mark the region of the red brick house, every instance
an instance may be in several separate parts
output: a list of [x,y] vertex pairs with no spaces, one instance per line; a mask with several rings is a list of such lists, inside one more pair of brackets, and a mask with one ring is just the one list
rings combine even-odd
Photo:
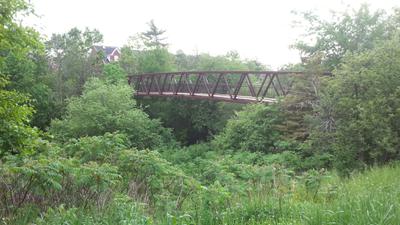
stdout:
[[98,52],[102,52],[104,56],[103,63],[108,63],[116,61],[118,61],[119,58],[121,53],[118,47],[106,46],[93,46],[92,49],[92,54],[97,54]]

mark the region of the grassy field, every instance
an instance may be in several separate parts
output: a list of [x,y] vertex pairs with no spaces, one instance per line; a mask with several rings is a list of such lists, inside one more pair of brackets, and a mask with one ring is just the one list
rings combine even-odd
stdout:
[[334,175],[325,176],[320,186],[312,191],[305,189],[302,185],[293,183],[291,188],[281,187],[271,190],[261,190],[257,192],[249,193],[247,197],[233,198],[228,205],[210,205],[206,208],[203,203],[192,200],[192,205],[185,208],[192,208],[179,216],[174,216],[167,213],[160,213],[156,218],[149,216],[137,205],[128,201],[112,205],[107,210],[100,213],[93,211],[82,212],[76,209],[64,209],[52,210],[42,219],[37,219],[36,224],[169,224],[267,224],[294,225],[307,224],[311,225],[332,224],[355,224],[363,225],[368,224],[393,225],[400,224],[400,180],[398,176],[400,172],[400,167],[396,165],[371,169],[359,174],[355,174],[350,178],[343,180]]
[[[245,213],[234,213],[238,215],[250,214],[254,211],[253,217],[257,218],[261,215],[265,215],[263,224],[308,224],[312,225],[327,224],[358,224],[362,225],[369,224],[400,224],[400,180],[398,177],[400,170],[400,166],[390,167],[386,167],[373,169],[362,174],[358,174],[349,179],[341,182],[336,176],[328,177],[322,185],[320,192],[310,198],[310,194],[300,189],[290,196],[285,196],[281,208],[277,201],[269,201],[265,204],[255,202],[251,202],[243,208]],[[274,212],[274,208],[277,213],[271,217],[268,212]],[[228,221],[227,224],[240,224],[235,221]],[[264,219],[258,219],[252,224],[257,224]],[[257,213],[258,208],[261,212]]]

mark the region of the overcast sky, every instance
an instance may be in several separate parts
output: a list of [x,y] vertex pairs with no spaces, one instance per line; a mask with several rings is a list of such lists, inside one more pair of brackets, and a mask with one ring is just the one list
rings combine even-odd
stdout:
[[276,69],[285,64],[298,62],[300,56],[296,51],[289,48],[301,32],[293,27],[293,21],[299,18],[290,12],[311,10],[324,17],[328,17],[331,10],[342,11],[348,7],[357,8],[363,3],[368,3],[372,9],[384,9],[389,11],[395,6],[400,6],[399,0],[310,0],[204,0],[110,0],[31,0],[39,18],[27,18],[26,22],[48,37],[53,33],[63,33],[74,27],[82,28],[86,27],[98,29],[104,36],[104,45],[122,46],[127,43],[128,37],[147,29],[146,23],[153,18],[157,26],[167,30],[166,36],[172,53],[180,49],[189,54],[197,53],[209,53],[213,55],[224,54],[228,51],[236,49],[243,58],[256,59]]

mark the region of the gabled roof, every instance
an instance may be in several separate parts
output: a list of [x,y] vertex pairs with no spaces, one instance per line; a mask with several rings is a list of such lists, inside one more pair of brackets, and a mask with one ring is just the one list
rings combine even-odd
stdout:
[[111,55],[114,51],[118,50],[119,52],[118,47],[110,46],[93,46],[96,51],[103,51],[105,55],[106,56]]

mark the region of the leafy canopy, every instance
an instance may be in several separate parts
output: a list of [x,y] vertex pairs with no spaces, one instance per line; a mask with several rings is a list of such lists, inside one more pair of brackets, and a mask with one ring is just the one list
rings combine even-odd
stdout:
[[27,96],[15,91],[11,91],[4,89],[9,82],[4,78],[0,77],[0,161],[5,155],[12,154],[29,153],[34,151],[34,147],[38,134],[37,130],[29,126],[30,119],[34,110],[29,105]]
[[53,108],[51,92],[49,85],[47,73],[47,64],[44,52],[44,46],[38,32],[31,28],[24,26],[16,19],[32,14],[33,8],[28,2],[21,0],[0,0],[0,76],[6,76],[10,82],[7,87],[21,93],[28,94],[32,100],[31,104],[35,109],[36,112],[31,119],[31,124],[38,127],[43,128],[49,124],[49,118],[53,112]]
[[218,147],[227,150],[236,150],[256,152],[256,151],[269,153],[274,151],[280,138],[280,132],[277,127],[281,120],[277,106],[267,106],[263,104],[253,104],[245,107],[242,111],[238,112],[236,116],[228,121],[224,129],[214,140]]
[[74,97],[70,99],[67,108],[66,116],[61,120],[54,120],[51,125],[50,132],[55,135],[57,139],[65,141],[71,138],[77,138],[87,136],[100,136],[108,132],[114,132],[119,131],[127,135],[131,145],[140,148],[144,148],[158,146],[170,142],[170,132],[166,129],[162,127],[159,121],[149,119],[147,115],[135,106],[135,102],[132,97],[133,91],[129,85],[120,83],[114,84],[109,83],[93,78],[86,83],[84,87],[84,91],[81,97]]
[[394,15],[389,17],[382,11],[371,12],[367,5],[363,5],[357,10],[349,11],[339,14],[333,14],[333,21],[323,20],[311,12],[302,13],[303,16],[308,26],[305,34],[306,38],[295,43],[294,47],[302,52],[305,58],[318,58],[330,71],[339,65],[346,53],[359,53],[366,50],[372,49],[376,43],[382,40],[387,40],[398,28],[398,15]]
[[347,171],[376,163],[382,163],[398,158],[400,146],[400,75],[400,39],[398,35],[391,40],[382,42],[372,50],[357,54],[348,55],[344,59],[344,63],[336,70],[335,75],[323,88],[320,104],[317,109],[317,120],[315,130],[317,141],[329,137],[331,145],[326,141],[323,145],[329,145],[336,158],[336,164],[339,169]]
[[[90,49],[96,44],[102,42],[103,38],[102,34],[97,30],[86,29],[82,31],[77,28],[73,28],[64,34],[53,34],[50,39],[46,43],[46,51],[52,66],[52,85],[57,106],[63,110],[66,104],[66,99],[70,97],[80,95],[82,92],[85,82],[91,77],[100,75],[103,63],[102,62],[104,55],[91,54]],[[103,54],[101,51],[99,54]]]

